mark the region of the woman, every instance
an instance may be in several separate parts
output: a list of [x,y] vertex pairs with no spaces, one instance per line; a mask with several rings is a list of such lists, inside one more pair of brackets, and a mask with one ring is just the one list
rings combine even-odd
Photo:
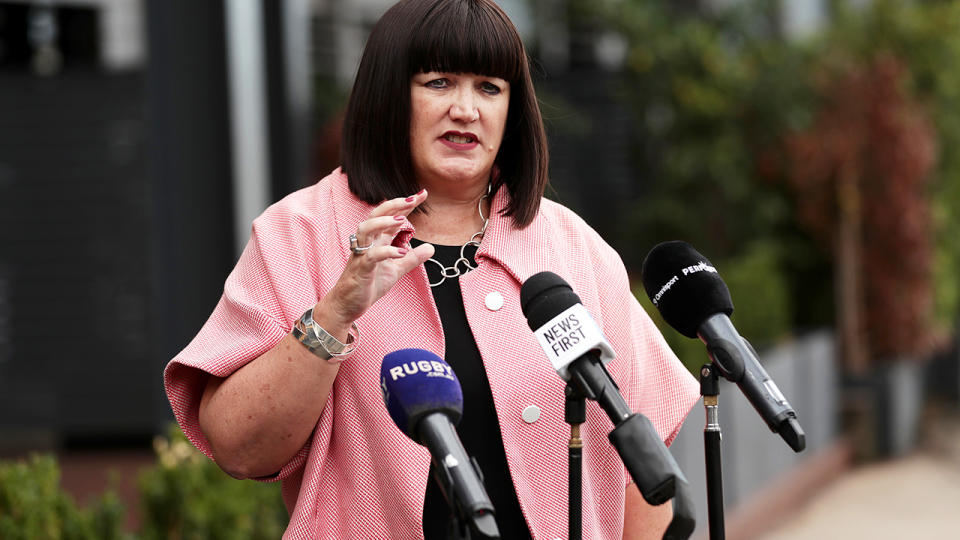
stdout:
[[[571,211],[541,198],[547,181],[546,141],[522,43],[508,17],[490,0],[403,0],[388,11],[371,31],[345,117],[340,170],[270,207],[254,222],[251,239],[225,286],[224,295],[200,333],[167,367],[164,382],[177,419],[192,442],[234,477],[280,480],[291,520],[285,537],[299,538],[438,538],[449,512],[430,477],[430,453],[407,438],[391,421],[380,397],[379,370],[383,355],[409,346],[432,350],[452,364],[465,391],[464,415],[459,431],[468,452],[481,464],[503,538],[566,537],[567,424],[563,420],[563,381],[552,371],[518,307],[521,283],[539,271],[550,270],[570,281],[619,354],[608,366],[633,410],[650,416],[664,440],[671,440],[699,392],[630,292],[625,271],[616,253]],[[669,505],[651,508],[643,502],[606,438],[610,421],[592,405],[584,429],[584,538],[659,537],[669,518]]]

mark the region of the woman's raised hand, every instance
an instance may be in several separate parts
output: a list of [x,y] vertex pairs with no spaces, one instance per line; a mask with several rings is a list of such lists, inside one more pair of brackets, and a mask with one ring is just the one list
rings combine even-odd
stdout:
[[315,305],[314,318],[319,321],[320,314],[328,323],[345,330],[392,287],[397,283],[402,276],[434,255],[434,247],[430,244],[424,244],[414,249],[409,249],[393,246],[392,243],[408,215],[428,197],[425,189],[407,198],[399,198],[386,201],[374,208],[366,220],[358,225],[356,234],[358,246],[370,247],[361,254],[352,254],[344,271],[332,289]]

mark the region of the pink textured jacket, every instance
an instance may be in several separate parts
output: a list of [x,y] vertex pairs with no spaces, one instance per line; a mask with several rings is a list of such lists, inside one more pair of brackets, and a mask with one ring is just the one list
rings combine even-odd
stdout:
[[[699,396],[695,380],[670,351],[657,329],[632,295],[619,255],[574,213],[546,199],[532,224],[520,231],[498,213],[508,202],[505,188],[495,193],[488,229],[476,257],[479,268],[459,278],[467,315],[490,381],[510,471],[523,513],[535,539],[564,538],[567,533],[567,444],[570,426],[564,422],[564,383],[554,371],[529,328],[519,306],[520,287],[528,277],[545,269],[556,273],[569,282],[609,339],[618,355],[608,366],[632,410],[648,415],[665,441],[671,442],[682,421]],[[278,474],[291,518],[284,538],[422,539],[422,510],[430,462],[429,451],[408,439],[391,421],[380,394],[379,369],[385,353],[415,346],[444,356],[444,336],[423,266],[406,275],[358,320],[362,333],[357,350],[342,366],[311,439]],[[345,176],[338,169],[315,185],[292,194],[269,208],[253,224],[251,239],[226,282],[222,298],[196,338],[165,368],[165,387],[176,418],[190,440],[209,457],[211,448],[198,426],[198,405],[209,373],[224,378],[273,346],[291,330],[294,321],[333,286],[350,256],[346,239],[373,208],[350,194]],[[606,436],[613,425],[595,403],[588,403],[587,420],[583,427],[584,451],[583,513],[584,539],[619,539],[622,534],[625,486],[631,481]],[[406,245],[415,231],[407,222],[396,241]],[[532,405],[540,409],[539,417],[529,423],[520,413]]]

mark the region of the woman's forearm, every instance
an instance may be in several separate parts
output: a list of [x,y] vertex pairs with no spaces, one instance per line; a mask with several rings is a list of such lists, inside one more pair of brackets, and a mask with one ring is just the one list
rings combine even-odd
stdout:
[[[311,435],[324,408],[339,367],[315,356],[291,335],[287,335],[277,345],[226,378],[211,377],[201,399],[199,414],[200,427],[210,444],[216,461],[225,472],[237,478],[252,478],[275,474],[300,450]],[[333,322],[323,315],[323,311],[316,310],[315,321],[342,341],[346,339],[346,324]]]
[[672,504],[664,503],[658,506],[651,506],[644,500],[635,483],[631,483],[626,486],[625,497],[624,529],[623,540],[653,540],[662,538],[665,531],[673,517]]

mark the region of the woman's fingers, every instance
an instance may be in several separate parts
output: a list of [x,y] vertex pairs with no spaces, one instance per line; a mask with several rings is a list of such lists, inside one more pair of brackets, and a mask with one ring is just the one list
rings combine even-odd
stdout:
[[427,194],[425,189],[414,195],[404,198],[391,199],[380,204],[370,213],[368,219],[358,225],[357,232],[358,243],[361,247],[374,245],[381,235],[390,235],[387,244],[391,242],[406,218],[414,209],[426,200]]
[[428,259],[433,256],[433,244],[422,244],[412,249],[408,249],[398,250],[394,258],[394,262],[397,266],[397,277],[402,276],[424,263]]
[[406,216],[427,199],[427,190],[423,189],[421,191],[408,197],[391,199],[384,202],[379,205],[371,211],[370,217],[389,216],[399,215]]
[[391,241],[403,224],[405,217],[401,215],[399,216],[390,216],[372,217],[360,223],[357,228],[357,239],[361,247],[370,246],[376,243],[377,239],[382,235],[388,234]]
[[427,191],[423,188],[421,191],[408,197],[391,199],[382,203],[372,210],[367,219],[358,225],[356,236],[358,245],[363,248],[392,243],[393,239],[399,231],[409,214],[427,199]]
[[416,248],[411,249],[389,245],[372,248],[363,256],[368,264],[374,265],[387,260],[393,260],[397,265],[398,272],[397,277],[404,275],[418,265],[423,263],[434,254],[434,246],[431,244],[422,244]]
[[373,247],[363,255],[363,262],[368,266],[372,267],[384,261],[396,259],[403,257],[409,250],[406,248],[402,248],[391,245]]
[[358,317],[392,287],[401,277],[433,255],[434,247],[427,243],[412,249],[391,245],[409,214],[427,199],[426,189],[412,196],[385,201],[375,208],[367,219],[358,225],[356,234],[358,247],[368,248],[361,254],[351,256],[347,267],[325,300],[333,305],[351,321]]
[[366,310],[396,284],[401,277],[433,255],[434,247],[430,244],[424,244],[413,249],[389,245],[381,245],[372,247],[361,256],[351,257],[351,261],[337,283],[324,299],[336,308],[338,313],[343,314],[345,320],[353,321],[360,317]]
[[397,261],[401,275],[406,274],[414,268],[422,264],[434,255],[435,247],[429,243],[424,243],[417,247],[408,251]]

